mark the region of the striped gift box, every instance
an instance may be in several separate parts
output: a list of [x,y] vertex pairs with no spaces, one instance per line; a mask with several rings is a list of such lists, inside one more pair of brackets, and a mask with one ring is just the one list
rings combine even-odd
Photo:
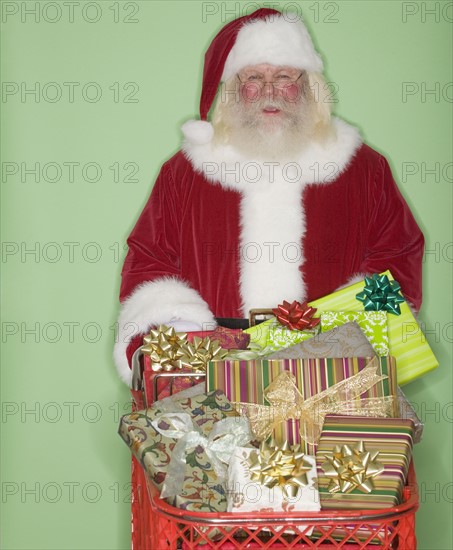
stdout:
[[[396,358],[398,366],[398,384],[403,385],[417,378],[438,367],[438,362],[431,349],[420,327],[411,312],[407,303],[400,303],[401,315],[387,314],[389,344],[390,354]],[[356,294],[362,291],[364,287],[364,282],[359,282],[317,300],[310,302],[309,305],[318,309],[317,316],[326,311],[363,311],[363,304],[356,299]],[[381,274],[387,275],[389,279],[394,280],[389,270]]]
[[[396,418],[372,418],[328,415],[325,420],[316,455],[318,478],[318,484],[322,509],[377,509],[393,507],[401,503],[403,489],[405,484],[412,455],[414,426],[412,420]],[[348,493],[330,493],[328,488],[330,481],[326,476],[322,467],[327,458],[332,458],[335,446],[353,445],[360,441],[364,441],[366,452],[380,451],[376,460],[384,466],[384,471],[373,478],[374,489],[369,493],[362,492],[357,488]]]
[[[294,375],[297,387],[305,400],[360,372],[372,358],[320,358],[310,359],[251,360],[247,361],[231,360],[209,362],[207,370],[207,391],[221,389],[232,403],[254,403],[264,405],[270,405],[264,397],[264,390],[284,371],[289,371]],[[389,356],[377,358],[381,374],[388,377],[378,383],[360,397],[364,398],[391,396],[397,397],[396,363],[393,357]],[[282,423],[273,431],[273,436],[277,443],[281,444],[287,441],[291,444],[303,443],[307,454],[314,454],[316,446],[306,444],[301,440],[300,433],[304,434],[304,428],[295,418]],[[397,399],[395,405],[394,414],[397,415]]]

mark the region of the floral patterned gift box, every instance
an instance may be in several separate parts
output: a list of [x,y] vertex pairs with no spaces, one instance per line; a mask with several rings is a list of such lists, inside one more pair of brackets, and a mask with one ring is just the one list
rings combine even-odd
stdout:
[[206,394],[182,398],[167,398],[157,402],[150,408],[123,416],[120,422],[119,433],[143,467],[151,480],[161,492],[161,497],[174,506],[193,511],[210,512],[226,511],[227,504],[224,485],[229,458],[236,447],[246,445],[251,437],[247,420],[239,416],[223,393],[219,391],[213,391]]

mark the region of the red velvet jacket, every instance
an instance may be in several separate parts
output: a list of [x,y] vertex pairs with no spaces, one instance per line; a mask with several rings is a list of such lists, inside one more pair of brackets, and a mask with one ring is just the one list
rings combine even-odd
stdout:
[[187,130],[184,148],[163,165],[148,201],[128,239],[129,251],[122,271],[120,331],[115,357],[122,379],[129,381],[125,350],[135,335],[135,345],[129,346],[128,356],[149,327],[175,317],[200,323],[212,323],[213,317],[246,317],[249,307],[274,307],[283,300],[312,300],[332,292],[358,274],[380,272],[389,269],[401,285],[405,297],[419,310],[422,299],[422,272],[423,236],[395,182],[385,158],[361,142],[354,130],[338,121],[338,142],[325,152],[313,151],[299,162],[300,174],[297,166],[275,167],[257,180],[258,163],[248,162],[227,150],[218,152],[206,138],[194,137],[191,127]]

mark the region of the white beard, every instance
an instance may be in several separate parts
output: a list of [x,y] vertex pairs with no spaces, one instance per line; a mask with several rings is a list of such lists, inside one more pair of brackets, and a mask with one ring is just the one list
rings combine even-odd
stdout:
[[[297,102],[290,102],[278,97],[270,99],[264,97],[257,101],[247,104],[241,101],[230,101],[218,106],[219,116],[217,122],[213,119],[216,139],[233,146],[240,151],[254,158],[269,160],[295,158],[313,141],[316,115],[313,102],[303,98]],[[277,107],[281,112],[277,115],[266,115],[262,112],[265,107]]]

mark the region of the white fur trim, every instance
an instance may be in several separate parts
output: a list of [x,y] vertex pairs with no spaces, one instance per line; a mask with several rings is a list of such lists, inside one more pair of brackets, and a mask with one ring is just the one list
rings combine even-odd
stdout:
[[126,350],[131,340],[138,334],[145,334],[151,326],[161,324],[173,318],[177,318],[195,322],[207,328],[205,324],[209,324],[209,328],[214,328],[216,324],[214,317],[206,303],[197,292],[180,279],[169,277],[164,277],[138,285],[131,295],[123,302],[118,320],[118,340],[114,348],[114,358],[120,378],[130,386],[132,375],[126,356]]
[[324,146],[314,143],[293,162],[279,163],[248,159],[232,146],[213,146],[212,142],[202,145],[193,142],[187,136],[183,146],[184,153],[196,171],[201,172],[208,181],[241,192],[241,232],[240,287],[243,315],[247,317],[249,308],[264,307],[274,307],[284,299],[305,301],[306,293],[303,275],[304,252],[302,248],[302,238],[305,232],[305,215],[302,204],[302,189],[307,184],[323,184],[334,180],[347,166],[361,143],[361,139],[357,130],[336,117],[333,121],[336,137]]
[[264,19],[257,19],[246,22],[238,33],[235,43],[228,56],[223,71],[222,80],[226,80],[246,66],[264,63],[280,66],[289,66],[313,72],[321,73],[323,69],[323,64],[319,54],[315,51],[312,40],[304,24],[300,20],[292,21],[284,16],[271,15]]
[[242,300],[243,315],[248,316],[249,309],[275,307],[285,299],[291,302],[294,300],[305,301],[306,291],[300,268],[304,261],[304,256],[301,244],[305,228],[305,219],[301,195],[302,184],[287,185],[283,192],[281,186],[269,182],[265,184],[261,183],[259,189],[253,185],[243,193],[241,204],[241,225],[240,288]]
[[268,162],[251,158],[247,158],[237,149],[229,145],[214,146],[212,140],[203,144],[193,140],[187,133],[182,148],[185,155],[190,161],[196,171],[203,173],[208,180],[214,183],[219,183],[224,187],[240,191],[248,190],[251,186],[258,187],[263,183],[270,182],[277,186],[281,182],[287,185],[294,185],[296,181],[305,184],[318,184],[327,183],[334,180],[345,170],[362,141],[358,130],[337,117],[333,117],[332,121],[335,132],[335,136],[324,144],[313,142],[296,158],[290,162]]
[[190,120],[183,124],[181,129],[186,139],[192,142],[192,143],[201,145],[206,144],[212,141],[214,134],[214,130],[212,126],[209,122],[197,120]]
[[177,332],[190,332],[201,331],[204,329],[200,324],[178,318],[174,318],[171,320],[162,324],[173,327]]

